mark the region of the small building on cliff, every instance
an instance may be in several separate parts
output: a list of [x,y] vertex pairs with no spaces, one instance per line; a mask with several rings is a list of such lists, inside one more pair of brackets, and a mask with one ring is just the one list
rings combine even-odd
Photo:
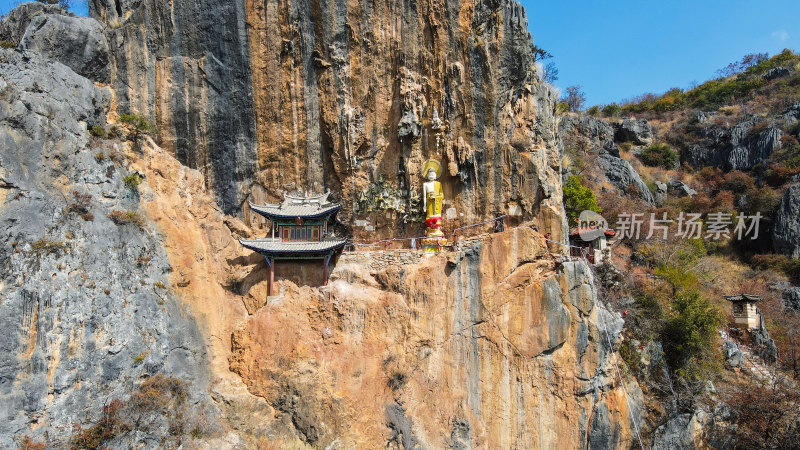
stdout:
[[604,259],[610,257],[610,247],[607,242],[617,234],[613,229],[605,229],[594,227],[579,227],[572,230],[569,235],[570,249],[571,256],[586,258],[591,264],[598,264],[602,263]]
[[[276,277],[290,280],[299,285],[324,285],[328,282],[329,265],[333,257],[342,250],[346,243],[346,239],[333,236],[332,227],[335,216],[341,208],[341,204],[328,202],[328,194],[312,196],[293,196],[285,194],[283,203],[257,205],[249,203],[251,210],[267,218],[271,223],[271,237],[250,240],[238,239],[242,246],[260,253],[265,257],[270,270],[268,289],[268,295],[274,295],[273,286]],[[275,267],[280,259],[280,265]]]
[[734,323],[746,329],[756,329],[761,328],[761,313],[756,305],[757,301],[761,301],[761,297],[747,294],[741,294],[732,296],[725,296],[725,299],[731,302],[733,311]]

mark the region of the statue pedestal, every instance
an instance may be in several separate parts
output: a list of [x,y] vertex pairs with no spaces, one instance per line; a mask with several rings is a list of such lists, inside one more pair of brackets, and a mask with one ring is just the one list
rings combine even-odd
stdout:
[[447,245],[447,239],[443,237],[428,237],[422,239],[422,247],[425,257],[430,257],[441,252],[444,246]]

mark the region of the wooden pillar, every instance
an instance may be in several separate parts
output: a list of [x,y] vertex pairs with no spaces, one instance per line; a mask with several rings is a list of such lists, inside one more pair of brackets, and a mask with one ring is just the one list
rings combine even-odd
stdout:
[[275,261],[273,257],[272,260],[270,257],[265,255],[266,260],[268,265],[269,265],[270,271],[267,296],[271,296],[273,292],[274,274],[274,265]]
[[327,285],[328,281],[328,267],[330,260],[332,256],[330,253],[324,260],[323,263],[323,274],[324,280],[323,285]]
[[270,265],[270,270],[269,291],[269,295],[273,295],[274,277],[274,268],[275,262],[274,258],[273,258]]

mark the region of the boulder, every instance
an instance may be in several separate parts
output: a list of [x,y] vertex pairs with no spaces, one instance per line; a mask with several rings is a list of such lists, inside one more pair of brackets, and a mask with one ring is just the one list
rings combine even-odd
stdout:
[[709,424],[711,418],[708,413],[700,409],[693,413],[677,414],[669,418],[667,422],[657,428],[653,433],[651,449],[656,450],[673,450],[680,449],[693,450],[702,446],[704,432],[704,428]]
[[655,204],[658,206],[662,206],[666,198],[668,191],[668,187],[666,183],[658,181],[655,182],[656,188],[656,192],[653,193],[654,195]]
[[621,158],[607,154],[603,154],[596,159],[599,167],[608,181],[621,191],[628,194],[633,192],[632,187],[637,190],[639,195],[647,202],[651,204],[656,203],[653,195],[636,170],[631,166],[629,162]]
[[759,327],[751,331],[751,335],[753,344],[752,346],[754,353],[761,357],[766,363],[774,363],[778,361],[779,353],[776,344],[767,330],[763,315],[759,315],[760,319]]
[[30,22],[37,16],[43,14],[60,14],[64,15],[69,14],[57,5],[53,5],[37,2],[28,2],[20,5],[9,12],[0,22],[0,40],[19,44]]
[[723,343],[723,351],[725,359],[725,363],[728,367],[733,368],[739,367],[743,361],[743,354],[741,350],[738,345],[734,342],[726,339]]
[[646,119],[624,119],[622,122],[614,125],[615,131],[615,139],[619,142],[631,142],[637,145],[647,145],[653,142],[653,133],[652,128]]
[[[748,135],[735,143],[737,143],[727,155],[727,167],[733,170],[751,169],[759,163],[767,159],[772,153],[780,148],[782,131],[774,127],[769,127],[756,135]],[[745,131],[750,132],[749,128]],[[732,143],[734,139],[732,135]]]
[[800,184],[795,184],[786,190],[774,218],[773,234],[772,238],[773,242],[773,247],[776,252],[795,258],[800,257]]
[[796,311],[800,311],[800,287],[792,287],[783,291],[782,295],[784,302],[785,306],[792,309]]
[[678,197],[693,197],[698,193],[680,180],[670,180],[667,184],[667,190],[669,194]]
[[791,70],[789,68],[780,66],[782,67],[777,67],[769,70],[761,76],[764,80],[769,81],[780,78],[788,76],[791,74]]
[[607,121],[588,115],[568,115],[561,118],[558,125],[558,133],[565,147],[565,148],[577,150],[581,153],[592,154],[609,154],[619,157],[619,148],[614,141],[615,132],[613,126]]
[[82,17],[74,17],[52,14],[40,14],[32,19],[20,41],[20,49],[40,52],[49,58],[58,61],[67,66],[77,73],[91,80],[103,83],[110,83],[109,50],[108,43],[103,32],[103,27],[101,23],[94,19]]

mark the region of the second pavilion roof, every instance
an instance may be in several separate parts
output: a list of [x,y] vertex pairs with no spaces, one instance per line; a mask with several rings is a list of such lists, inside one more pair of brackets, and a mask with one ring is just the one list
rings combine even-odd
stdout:
[[315,219],[327,217],[337,212],[341,209],[341,204],[329,202],[327,198],[329,194],[306,197],[294,196],[284,194],[284,201],[279,204],[270,204],[256,205],[249,201],[249,205],[252,210],[270,219],[293,219],[297,218],[310,219]]

